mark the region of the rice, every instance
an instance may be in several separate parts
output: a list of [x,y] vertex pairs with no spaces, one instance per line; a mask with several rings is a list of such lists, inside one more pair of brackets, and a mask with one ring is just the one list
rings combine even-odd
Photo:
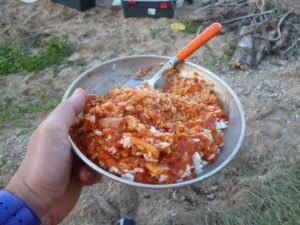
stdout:
[[117,168],[113,166],[109,168],[109,172],[112,173],[119,174],[120,172],[121,171]]
[[126,174],[121,174],[121,177],[126,180],[133,181],[134,181],[134,175],[133,175],[130,173],[124,173]]
[[145,85],[135,88],[124,88],[118,85],[103,96],[89,95],[84,108],[85,114],[80,116],[72,127],[70,133],[77,146],[92,160],[108,171],[125,179],[138,182],[154,184],[163,184],[180,182],[192,179],[200,175],[206,165],[215,161],[219,155],[220,147],[224,144],[223,133],[228,125],[228,117],[224,114],[222,106],[215,93],[212,84],[206,82],[194,73],[192,78],[184,78],[174,74],[168,78],[168,85],[165,91],[152,89]]
[[120,141],[120,142],[123,146],[125,148],[130,148],[131,144],[131,140],[130,137],[123,137]]
[[98,130],[95,130],[95,135],[100,135],[98,136],[102,135],[102,132]]
[[207,162],[203,160],[202,161],[201,155],[197,152],[195,152],[193,156],[193,161],[195,168],[195,172],[197,176],[200,176],[201,172],[202,174],[203,169],[207,164]]

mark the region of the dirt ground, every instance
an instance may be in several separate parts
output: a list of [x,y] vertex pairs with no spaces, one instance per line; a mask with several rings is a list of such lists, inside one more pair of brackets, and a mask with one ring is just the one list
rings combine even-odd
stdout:
[[[300,105],[300,58],[294,57],[288,60],[284,60],[277,56],[271,56],[263,60],[257,69],[246,71],[233,71],[220,61],[229,41],[233,39],[235,34],[228,33],[220,35],[210,42],[209,47],[204,47],[192,56],[189,60],[212,69],[233,88],[239,97],[246,113],[247,127],[244,143],[235,159],[223,170],[207,180],[181,189],[159,191],[136,189],[104,178],[102,183],[85,189],[76,207],[61,224],[99,224],[108,225],[113,224],[121,217],[134,217],[140,225],[202,224],[200,215],[213,209],[221,211],[226,208],[243,208],[245,192],[253,181],[272,175],[273,171],[279,167],[286,168],[293,160],[299,160],[300,140],[300,125],[299,121]],[[192,15],[196,11],[190,6],[180,11],[175,19],[140,19],[136,18],[124,19],[122,10],[118,8],[99,6],[84,13],[79,12],[45,0],[41,0],[34,4],[25,4],[15,0],[2,0],[0,11],[0,46],[5,46],[14,42],[21,42],[37,37],[46,38],[50,36],[61,36],[68,33],[69,40],[76,49],[70,60],[84,60],[83,64],[73,64],[66,66],[60,66],[57,73],[52,67],[37,73],[24,72],[0,77],[0,101],[8,97],[14,97],[22,100],[25,96],[35,97],[43,94],[53,98],[61,97],[72,80],[86,69],[100,62],[120,56],[138,54],[174,55],[176,51],[193,38],[193,35],[171,29],[170,24],[186,14]],[[31,131],[23,133],[23,128],[13,126],[9,124],[0,124],[0,188],[4,187],[17,168],[26,150],[26,144]],[[34,114],[29,119],[34,126],[44,119],[48,112]],[[162,28],[160,33],[153,35],[157,28]]]

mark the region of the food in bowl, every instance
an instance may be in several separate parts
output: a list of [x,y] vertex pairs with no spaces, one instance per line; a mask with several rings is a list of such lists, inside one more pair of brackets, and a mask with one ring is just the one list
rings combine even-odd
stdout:
[[81,151],[96,164],[113,174],[132,181],[150,184],[170,184],[194,179],[201,173],[204,166],[216,160],[224,141],[222,132],[227,127],[228,117],[224,112],[223,107],[218,98],[218,94],[213,89],[213,84],[203,79],[201,75],[197,73],[190,74],[185,78],[174,72],[168,79],[167,84],[164,90],[154,90],[145,85],[135,88],[125,88],[118,85],[103,96],[89,95],[82,114],[77,119],[76,123],[71,127],[70,136]]

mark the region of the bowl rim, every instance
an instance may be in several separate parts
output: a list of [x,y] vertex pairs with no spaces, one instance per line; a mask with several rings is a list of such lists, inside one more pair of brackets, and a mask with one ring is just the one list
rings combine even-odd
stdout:
[[[90,160],[87,156],[82,153],[72,140],[70,136],[68,136],[72,146],[73,151],[90,167],[99,173],[108,177],[114,180],[131,186],[148,189],[160,189],[177,188],[189,185],[204,180],[220,171],[235,157],[239,150],[242,144],[245,135],[246,125],[245,114],[241,103],[239,99],[235,93],[229,85],[215,74],[203,67],[189,61],[183,62],[188,65],[193,67],[198,68],[210,77],[211,77],[221,83],[231,95],[236,103],[241,117],[241,132],[236,146],[230,154],[220,165],[209,172],[194,179],[177,183],[167,184],[152,184],[140,183],[124,179],[113,174],[103,169]],[[131,55],[129,56],[123,56],[115,58],[101,62],[86,70],[82,73],[75,79],[72,82],[67,89],[63,97],[63,101],[64,100],[71,96],[71,92],[74,88],[77,83],[88,74],[96,69],[105,65],[124,60],[128,59],[141,58],[152,58],[166,60],[172,58],[168,56],[156,55]]]

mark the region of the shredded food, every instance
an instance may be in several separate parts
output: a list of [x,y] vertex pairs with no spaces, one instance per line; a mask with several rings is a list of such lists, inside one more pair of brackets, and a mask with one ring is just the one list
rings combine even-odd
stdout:
[[228,118],[224,113],[222,105],[213,89],[213,85],[204,80],[200,75],[193,74],[193,78],[186,78],[175,74],[169,77],[165,90],[155,90],[145,85],[135,88],[125,88],[118,85],[104,96],[88,95],[83,114],[78,117],[76,122],[70,130],[70,134],[75,143],[84,154],[101,167],[113,174],[132,181],[153,184],[169,184],[193,179],[202,172],[202,168],[208,163],[215,161],[224,142],[221,129],[226,129]]

